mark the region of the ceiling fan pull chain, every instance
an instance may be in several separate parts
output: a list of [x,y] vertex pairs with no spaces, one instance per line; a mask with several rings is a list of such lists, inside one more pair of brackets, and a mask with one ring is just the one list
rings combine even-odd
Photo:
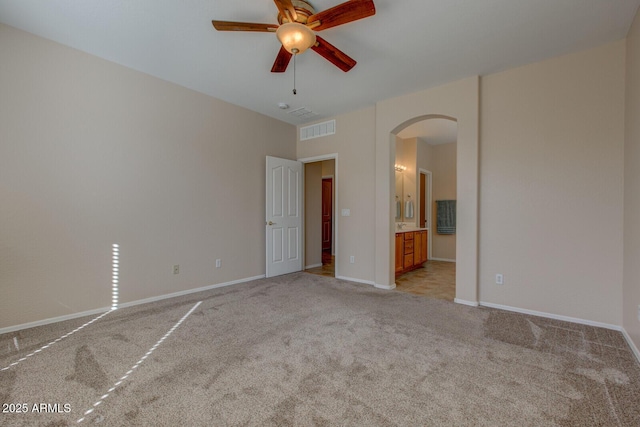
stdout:
[[294,59],[294,70],[293,76],[294,78],[293,93],[295,95],[297,94],[296,87],[296,58],[297,54],[294,53],[293,59]]

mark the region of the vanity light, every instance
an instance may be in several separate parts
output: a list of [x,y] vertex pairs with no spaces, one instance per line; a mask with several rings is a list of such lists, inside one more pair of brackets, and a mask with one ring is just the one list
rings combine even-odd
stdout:
[[394,167],[396,171],[401,172],[405,171],[407,168],[407,167],[396,163]]

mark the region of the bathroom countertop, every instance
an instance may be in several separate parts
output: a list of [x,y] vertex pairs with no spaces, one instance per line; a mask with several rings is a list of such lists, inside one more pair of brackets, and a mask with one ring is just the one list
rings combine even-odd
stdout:
[[410,232],[417,231],[425,231],[429,229],[427,228],[421,228],[413,226],[414,227],[403,227],[402,229],[398,229],[396,226],[396,233]]

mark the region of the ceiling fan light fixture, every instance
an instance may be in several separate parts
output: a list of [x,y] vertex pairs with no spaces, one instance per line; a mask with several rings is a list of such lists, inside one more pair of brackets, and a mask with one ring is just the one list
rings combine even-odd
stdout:
[[304,25],[299,23],[292,22],[280,25],[276,31],[276,35],[279,40],[287,51],[292,54],[301,54],[316,43],[316,36],[313,30]]

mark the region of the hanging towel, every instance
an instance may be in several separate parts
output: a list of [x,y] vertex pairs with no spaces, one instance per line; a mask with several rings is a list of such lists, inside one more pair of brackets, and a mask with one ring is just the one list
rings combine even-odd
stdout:
[[436,201],[437,207],[437,234],[456,234],[456,200],[442,200]]
[[413,218],[414,212],[414,205],[412,200],[407,200],[405,204],[405,218]]
[[398,199],[396,202],[396,214],[395,218],[398,219],[402,218],[401,217],[401,203]]

